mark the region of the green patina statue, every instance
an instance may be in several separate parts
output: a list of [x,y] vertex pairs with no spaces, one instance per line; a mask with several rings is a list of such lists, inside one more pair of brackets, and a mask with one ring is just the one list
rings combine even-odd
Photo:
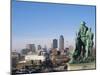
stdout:
[[86,54],[86,58],[90,56],[91,58],[92,54],[92,50],[91,52],[93,45],[93,36],[94,38],[92,31],[91,33],[91,28],[89,28],[86,34],[86,49],[87,53]]
[[76,32],[76,42],[75,46],[76,46],[73,56],[73,62],[80,63],[80,62],[84,62],[88,59],[89,55],[91,58],[92,53],[93,43],[93,33],[91,32],[91,28],[89,28],[87,27],[85,22],[83,22],[85,21],[81,22],[80,28],[78,32],[77,34]]

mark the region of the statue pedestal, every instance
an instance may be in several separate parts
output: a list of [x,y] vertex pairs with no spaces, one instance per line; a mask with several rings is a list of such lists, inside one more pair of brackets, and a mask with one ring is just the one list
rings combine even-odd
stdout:
[[96,67],[95,62],[91,62],[93,63],[86,63],[74,64],[69,64],[68,69],[69,70],[84,70],[91,69],[95,69]]

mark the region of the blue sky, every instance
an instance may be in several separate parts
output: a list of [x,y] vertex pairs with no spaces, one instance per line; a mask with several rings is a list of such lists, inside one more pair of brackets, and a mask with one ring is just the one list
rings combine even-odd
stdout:
[[12,4],[12,39],[13,49],[20,49],[24,47],[25,47],[26,44],[31,43],[39,44],[44,45],[48,45],[50,46],[52,39],[56,38],[59,39],[59,36],[62,35],[64,36],[65,41],[68,41],[70,45],[71,44],[73,43],[75,38],[75,34],[77,31],[80,25],[81,20],[86,22],[88,27],[91,27],[93,32],[95,32],[95,6],[82,6],[78,5],[62,4],[39,3],[33,2],[19,2],[13,1]]

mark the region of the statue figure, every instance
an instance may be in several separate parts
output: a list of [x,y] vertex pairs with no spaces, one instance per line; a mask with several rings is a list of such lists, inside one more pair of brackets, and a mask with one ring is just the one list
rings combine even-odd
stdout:
[[85,50],[86,42],[86,33],[88,29],[88,27],[84,24],[87,24],[83,21],[82,23],[81,21],[80,30],[79,28],[79,33],[78,34],[82,42],[81,48],[82,52],[82,57],[84,58],[85,57],[86,49]]
[[91,33],[91,28],[89,28],[86,34],[86,58],[90,56],[91,58],[92,54],[93,42],[93,38],[94,36],[92,32]]
[[75,45],[76,43],[75,50],[73,56],[73,62],[79,61],[81,57],[80,58],[81,54],[81,49],[82,41],[81,40],[77,35],[76,33],[77,38],[76,36]]

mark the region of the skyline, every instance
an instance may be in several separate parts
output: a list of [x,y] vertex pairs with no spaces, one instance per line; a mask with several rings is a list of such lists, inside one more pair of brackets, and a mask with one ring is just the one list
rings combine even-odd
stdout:
[[[80,24],[81,21],[85,21],[87,26],[92,27],[92,30],[95,35],[95,6],[86,6],[66,4],[61,4],[47,3],[29,2],[20,2],[12,1],[12,49],[20,49],[24,47],[26,43],[27,44],[31,43],[38,44],[46,44],[50,45],[50,42],[52,42],[52,39],[57,38],[55,39],[59,39],[59,36],[62,35],[64,36],[64,40],[69,42],[69,44],[73,43],[74,41],[77,30],[79,28]],[[49,26],[51,27],[48,27]]]

